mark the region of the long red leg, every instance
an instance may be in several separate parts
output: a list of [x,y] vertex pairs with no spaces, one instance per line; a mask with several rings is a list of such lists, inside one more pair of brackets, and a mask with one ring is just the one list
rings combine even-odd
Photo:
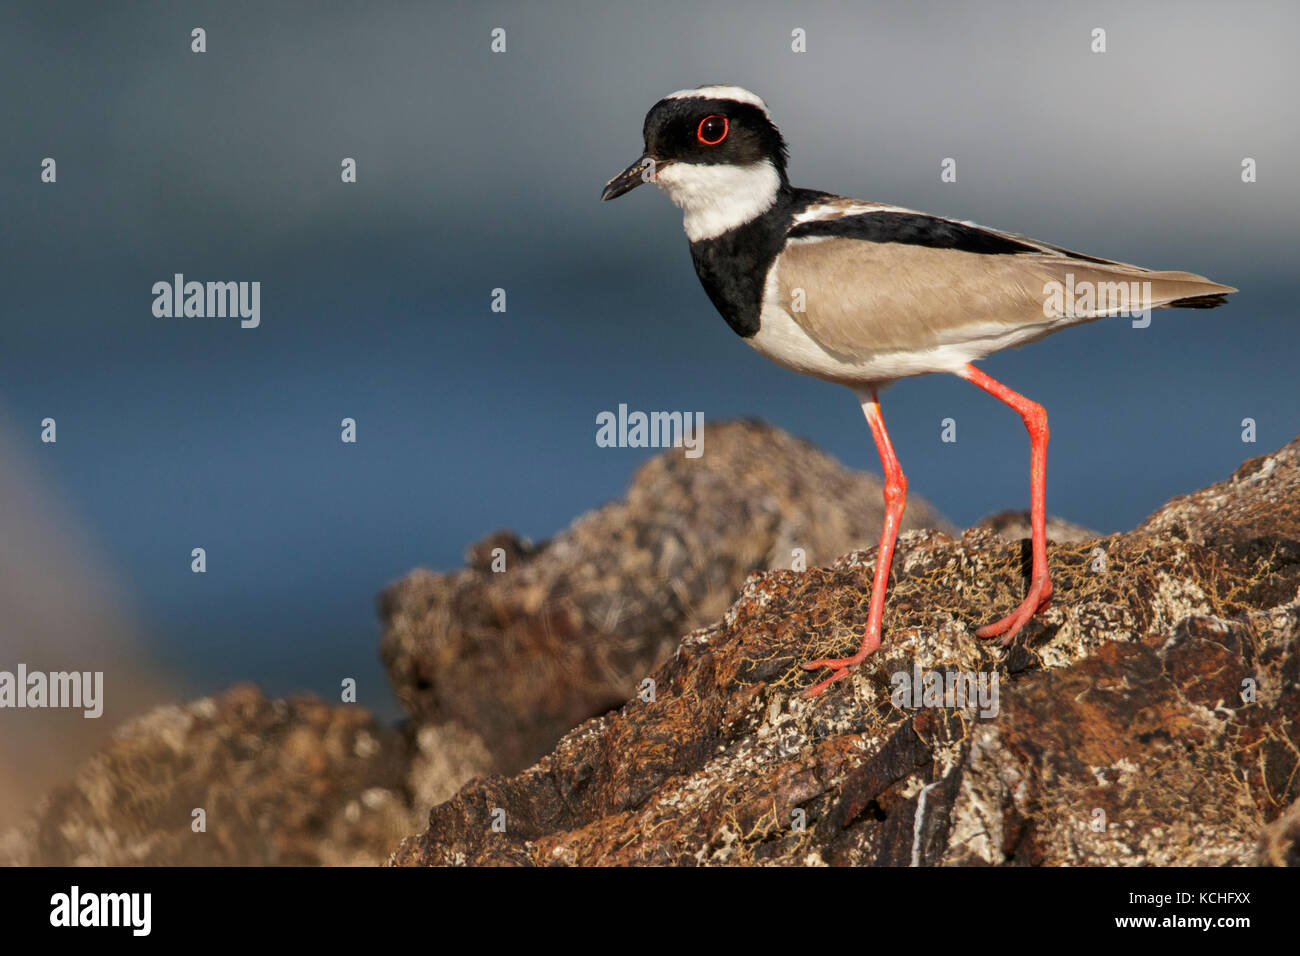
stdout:
[[804,696],[810,698],[818,696],[832,683],[848,675],[851,670],[880,646],[886,590],[895,543],[906,504],[907,481],[900,467],[880,413],[877,394],[874,389],[863,395],[862,407],[879,451],[885,476],[884,494],[885,514],[875,568],[868,622],[861,645],[857,653],[848,658],[815,660],[802,665],[811,671],[829,667],[834,673],[804,692]]
[[1049,432],[1046,413],[1043,407],[1001,384],[969,363],[959,375],[1006,403],[1020,414],[1029,434],[1031,442],[1030,478],[1031,482],[1032,576],[1028,595],[1016,610],[1001,620],[978,629],[976,633],[979,638],[1001,637],[1000,643],[1006,645],[1032,616],[1048,605],[1052,591],[1046,555],[1045,463]]

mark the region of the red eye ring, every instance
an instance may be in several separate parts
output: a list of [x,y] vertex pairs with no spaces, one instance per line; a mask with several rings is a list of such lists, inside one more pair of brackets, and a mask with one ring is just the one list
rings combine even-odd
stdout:
[[[715,114],[706,117],[700,121],[697,131],[697,138],[702,144],[710,146],[717,145],[723,141],[727,137],[729,130],[729,123],[727,117]],[[704,124],[714,119],[721,119],[723,122],[722,134],[713,140],[707,139],[704,132]]]

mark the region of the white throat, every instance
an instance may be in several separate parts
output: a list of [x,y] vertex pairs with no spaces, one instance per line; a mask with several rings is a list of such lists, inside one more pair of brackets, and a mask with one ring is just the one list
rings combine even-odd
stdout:
[[779,172],[770,161],[764,160],[748,166],[709,164],[671,163],[656,172],[654,181],[683,212],[685,233],[692,242],[713,238],[752,220],[770,208],[776,201],[781,183]]

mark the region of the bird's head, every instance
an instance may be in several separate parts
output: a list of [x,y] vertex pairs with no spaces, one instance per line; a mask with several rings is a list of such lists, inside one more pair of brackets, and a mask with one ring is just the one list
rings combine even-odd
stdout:
[[786,173],[786,146],[763,101],[753,93],[737,86],[707,86],[673,93],[657,102],[646,115],[643,131],[645,152],[633,164],[605,185],[601,200],[617,198],[644,182],[654,182],[683,210],[685,228],[692,241],[710,238],[751,220],[772,206],[782,190],[789,188]]

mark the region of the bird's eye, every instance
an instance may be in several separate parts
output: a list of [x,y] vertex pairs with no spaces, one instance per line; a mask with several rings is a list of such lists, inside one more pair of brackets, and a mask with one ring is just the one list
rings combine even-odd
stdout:
[[704,118],[700,123],[697,130],[697,138],[703,144],[711,146],[720,144],[726,137],[728,133],[728,121],[726,117],[719,115],[711,115]]

